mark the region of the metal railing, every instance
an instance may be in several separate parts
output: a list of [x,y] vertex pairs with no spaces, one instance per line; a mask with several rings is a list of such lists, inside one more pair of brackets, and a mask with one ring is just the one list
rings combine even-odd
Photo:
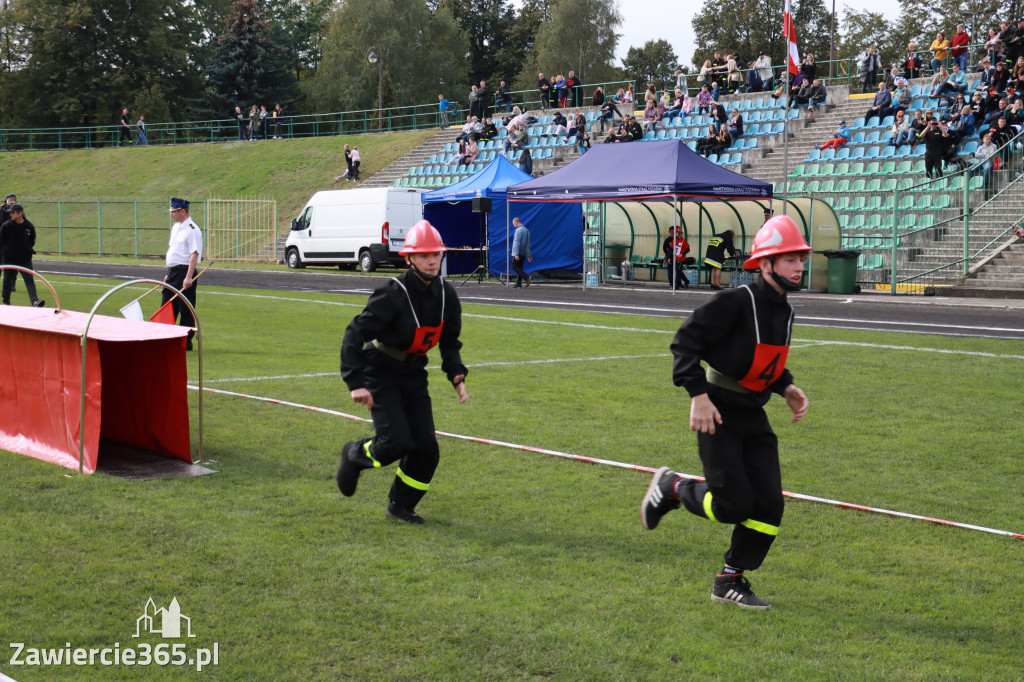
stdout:
[[[999,166],[985,174],[982,163],[972,160],[964,170],[931,179],[908,175],[871,180],[863,176],[829,176],[827,191],[806,192],[805,196],[824,200],[836,210],[842,227],[843,247],[860,251],[857,282],[862,286],[897,294],[930,294],[945,288],[962,285],[977,268],[1005,245],[1010,229],[1021,221],[1009,217],[1019,211],[1018,197],[1024,185],[1021,151],[1024,135],[1022,131],[1000,147],[989,160],[999,159]],[[917,173],[923,160],[911,159]]]

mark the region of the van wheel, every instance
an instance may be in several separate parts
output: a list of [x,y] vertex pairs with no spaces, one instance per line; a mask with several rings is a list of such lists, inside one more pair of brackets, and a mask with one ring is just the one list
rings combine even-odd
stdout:
[[301,269],[305,267],[298,253],[297,249],[293,248],[287,251],[286,256],[286,260],[287,264],[290,269]]
[[365,273],[373,272],[375,269],[375,263],[372,256],[368,250],[363,250],[359,256],[359,270]]

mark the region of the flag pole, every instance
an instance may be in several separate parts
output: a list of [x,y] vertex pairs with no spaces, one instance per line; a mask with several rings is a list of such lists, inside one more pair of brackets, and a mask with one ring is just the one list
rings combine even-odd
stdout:
[[786,104],[784,120],[784,158],[783,179],[783,213],[788,200],[789,185],[788,180],[788,165],[789,116],[792,97],[791,94],[792,82],[789,65],[790,57],[789,11],[790,7],[789,0],[785,0],[783,37],[785,42],[784,56],[785,66],[783,73],[786,80]]

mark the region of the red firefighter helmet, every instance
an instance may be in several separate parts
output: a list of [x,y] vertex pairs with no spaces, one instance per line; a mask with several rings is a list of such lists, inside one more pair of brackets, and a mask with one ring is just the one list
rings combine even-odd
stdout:
[[427,220],[421,220],[412,227],[406,234],[404,244],[398,254],[405,255],[416,253],[441,253],[447,250],[438,231]]
[[744,264],[744,269],[751,270],[758,269],[760,258],[792,252],[808,253],[812,250],[805,240],[799,228],[791,218],[785,215],[780,215],[771,218],[764,223],[755,236],[751,253],[749,258]]

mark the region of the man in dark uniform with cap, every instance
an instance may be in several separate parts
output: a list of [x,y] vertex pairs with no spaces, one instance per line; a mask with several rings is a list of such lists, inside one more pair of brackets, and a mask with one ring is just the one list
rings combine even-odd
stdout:
[[[166,259],[167,271],[164,282],[179,290],[194,308],[197,303],[197,284],[195,280],[196,270],[202,257],[203,243],[202,234],[197,224],[189,217],[189,201],[178,198],[172,198],[170,204],[170,213],[174,223],[172,227]],[[186,304],[176,297],[172,305],[179,325],[194,328],[187,336],[186,349],[193,350],[192,340],[194,336],[195,319]],[[174,292],[163,288],[162,301],[165,304],[174,297]]]
[[441,368],[455,388],[460,404],[468,399],[464,380],[468,372],[460,357],[461,306],[455,289],[438,275],[445,249],[438,231],[424,219],[409,229],[401,252],[410,266],[407,272],[380,285],[369,298],[366,308],[346,328],[341,350],[341,373],[354,401],[370,408],[376,435],[344,444],[336,481],[343,496],[354,495],[361,471],[399,462],[385,515],[404,523],[421,524],[425,521],[414,509],[427,491],[440,459],[428,389],[427,353],[434,345],[440,345]]
[[759,269],[761,276],[754,283],[723,292],[695,310],[678,331],[672,343],[674,384],[684,387],[691,397],[690,429],[696,432],[705,481],[687,479],[664,466],[656,472],[641,505],[641,525],[652,531],[666,513],[682,506],[695,515],[734,526],[723,569],[715,578],[711,599],[754,609],[767,609],[771,604],[755,595],[743,573],[760,568],[779,530],[784,508],[777,440],[763,408],[773,392],[783,396],[793,414],[793,424],[805,416],[809,402],[786,367],[794,312],[785,295],[800,288],[810,249],[796,224],[787,215],[769,219],[758,232],[744,269]]

